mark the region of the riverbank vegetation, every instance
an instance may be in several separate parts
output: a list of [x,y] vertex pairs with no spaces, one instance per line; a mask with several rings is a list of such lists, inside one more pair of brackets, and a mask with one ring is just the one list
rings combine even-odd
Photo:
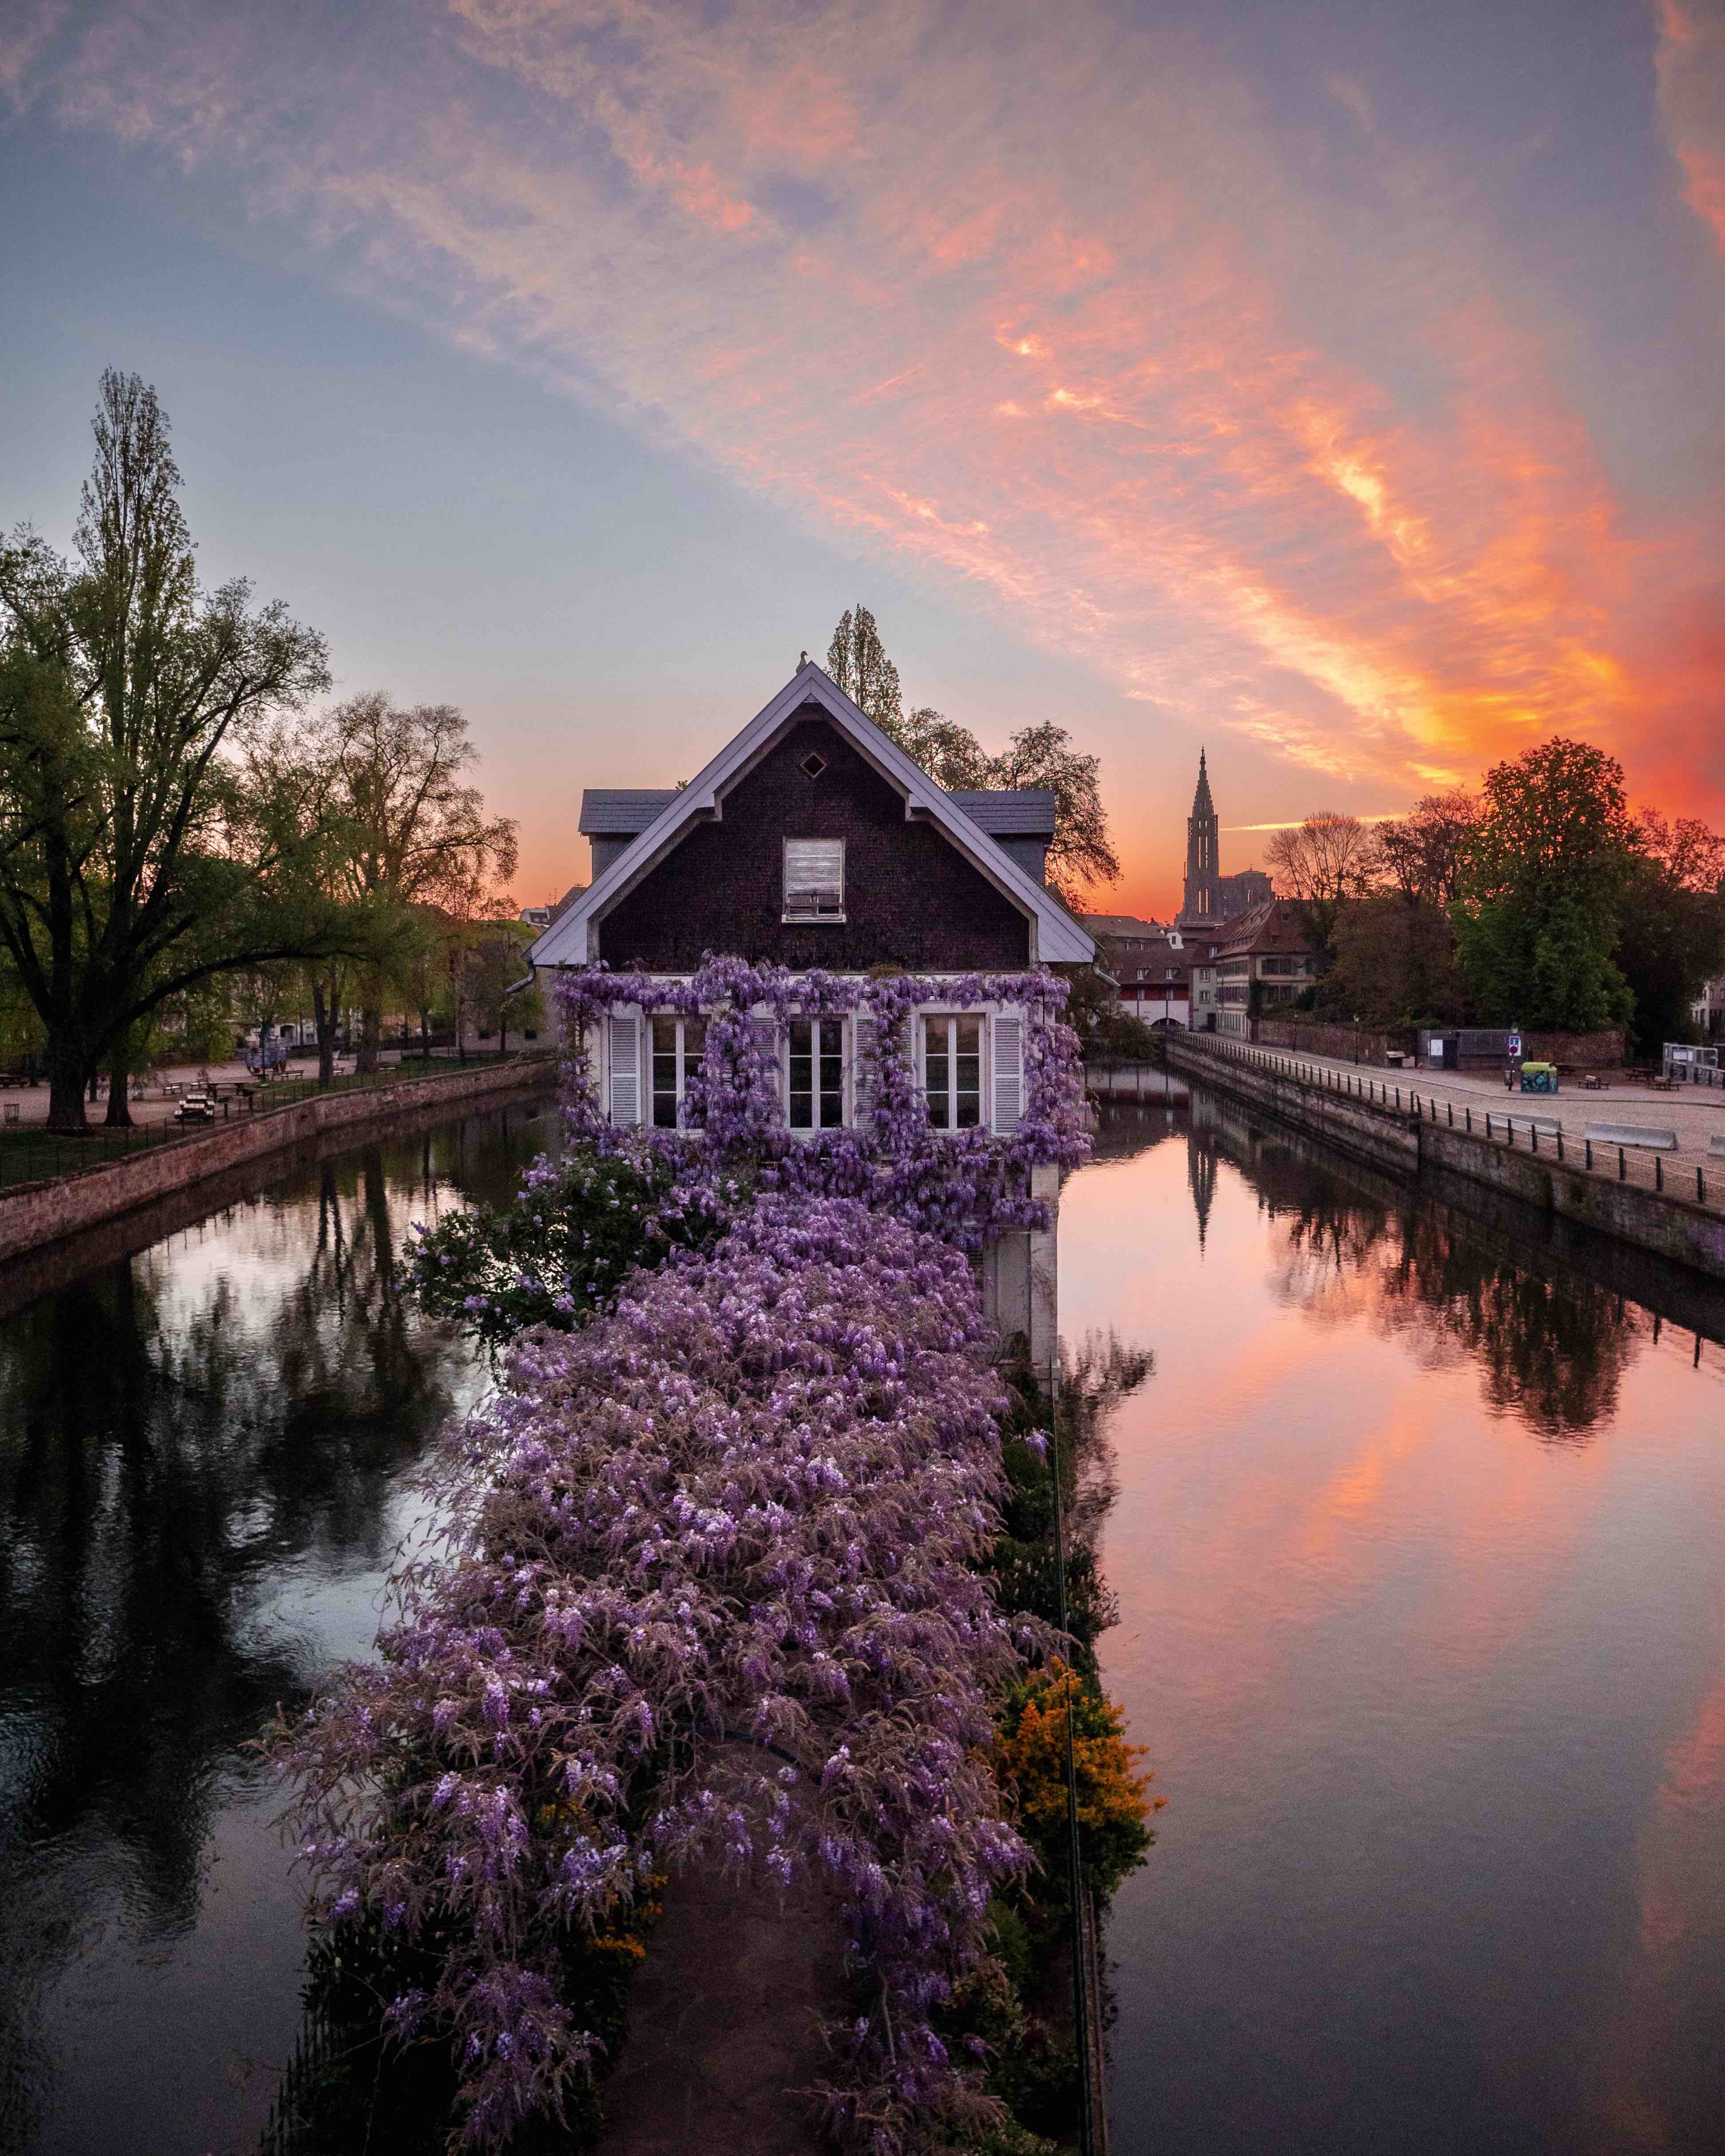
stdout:
[[1697,819],[1630,812],[1622,766],[1594,746],[1555,738],[1488,771],[1477,795],[1461,789],[1421,799],[1408,816],[1369,827],[1348,816],[1316,815],[1278,834],[1265,851],[1280,891],[1297,904],[1320,973],[1295,1009],[1375,1027],[1475,1023],[1579,1034],[1622,1028],[1646,1056],[1663,1042],[1696,1037],[1690,1006],[1705,981],[1725,968],[1725,840]]
[[234,1054],[237,1032],[315,1009],[324,1081],[349,1006],[359,1009],[360,1069],[373,1068],[384,1008],[418,1013],[424,1044],[433,1007],[498,1029],[510,930],[503,885],[515,870],[514,825],[488,815],[469,775],[475,753],[461,714],[445,704],[398,710],[382,695],[359,696],[320,716],[311,708],[331,684],[326,640],[276,601],[259,604],[244,578],[201,585],[165,413],[140,377],[108,371],[100,383],[94,468],[83,490],[70,559],[26,527],[0,545],[0,1055],[46,1071],[50,1131],[80,1132],[99,1075],[107,1078],[109,1124],[130,1124],[131,1080],[162,1054],[216,1062]]
[[[1029,1167],[1082,1153],[1071,1038],[1051,1024],[1027,1064],[1026,1112],[1012,1139],[937,1142],[912,1106],[893,1013],[917,996],[911,980],[800,983],[725,961],[691,983],[708,1017],[696,1132],[615,1131],[600,1118],[578,1051],[565,1102],[573,1157],[531,1171],[513,1209],[424,1237],[414,1268],[425,1299],[476,1324],[503,1356],[495,1403],[454,1436],[436,1487],[446,1520],[441,1550],[406,1572],[380,1663],[352,1671],[280,1741],[291,1776],[327,1978],[362,1966],[374,2010],[358,2056],[429,2064],[468,2142],[531,2146],[544,2122],[585,2140],[614,2035],[618,1939],[640,1943],[643,1912],[680,1866],[700,1863],[819,1883],[840,1911],[850,1995],[820,2103],[833,2133],[875,2150],[1033,2146],[1072,2122],[1077,2061],[1069,2002],[1075,1917],[1054,1811],[1054,1731],[1073,1730],[1089,1893],[1104,1897],[1149,1845],[1147,1784],[1096,1680],[1094,1641],[1111,1613],[1094,1562],[1100,1430],[1111,1404],[1148,1373],[1144,1358],[1098,1350],[1079,1359],[1051,1456],[1046,1396],[1023,1364],[1000,1366],[969,1254],[993,1229],[1034,1221]],[[873,1020],[872,1130],[790,1150],[766,1106],[760,1008],[829,993]],[[597,972],[566,988],[571,1038],[640,984]],[[964,983],[961,1001],[1013,994],[1051,1016],[1060,983]],[[1064,1635],[1053,1543],[1055,1458],[1070,1530]]]

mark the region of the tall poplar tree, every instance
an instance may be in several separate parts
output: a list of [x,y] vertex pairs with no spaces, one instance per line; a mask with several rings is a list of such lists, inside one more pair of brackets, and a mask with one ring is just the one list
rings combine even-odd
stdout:
[[85,1128],[85,1086],[101,1066],[110,1070],[110,1120],[126,1122],[129,1045],[155,1009],[217,973],[301,953],[329,927],[295,910],[291,860],[270,846],[270,819],[253,814],[228,753],[259,720],[297,709],[329,680],[323,638],[290,619],[280,602],[258,608],[244,578],[203,592],[177,494],[182,483],[156,393],[137,377],[108,370],[100,378],[93,473],[84,488],[70,562],[26,527],[0,549],[0,939],[45,1030],[51,1129]]

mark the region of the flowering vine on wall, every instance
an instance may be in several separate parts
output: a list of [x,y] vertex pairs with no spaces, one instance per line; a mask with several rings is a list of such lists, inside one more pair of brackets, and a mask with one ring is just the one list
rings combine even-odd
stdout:
[[[1042,1163],[1072,1168],[1088,1151],[1079,1041],[1059,1018],[1069,995],[1066,983],[1044,971],[1000,975],[845,977],[709,957],[685,983],[595,967],[564,974],[554,992],[565,1025],[565,1118],[572,1137],[602,1149],[642,1142],[677,1160],[684,1179],[704,1182],[747,1163],[757,1188],[857,1198],[971,1250],[1001,1228],[1046,1226],[1046,1209],[1030,1196],[1030,1169]],[[946,1011],[1014,1007],[1024,1014],[1024,1092],[1016,1125],[1006,1133],[983,1127],[948,1133],[932,1130],[915,1065],[912,1014],[931,1005]],[[705,1055],[688,1087],[680,1131],[612,1126],[594,1083],[591,1045],[601,1020],[629,1007],[706,1019]],[[844,1128],[794,1134],[788,1127],[778,1084],[779,1046],[791,1017],[847,1017],[859,1021],[854,1052],[859,1092],[868,1101],[866,1120]]]
[[[511,1345],[496,1400],[469,1425],[437,1491],[448,1509],[448,1554],[402,1577],[403,1616],[380,1640],[381,1663],[352,1671],[282,1742],[322,1920],[388,1943],[389,1966],[423,1971],[393,1997],[391,2027],[451,2041],[465,2138],[493,2145],[588,2083],[595,2041],[563,1987],[570,1941],[606,1928],[665,1870],[692,1857],[819,1881],[839,1901],[860,2003],[834,2040],[831,2118],[886,2156],[1001,2119],[973,2057],[948,2056],[941,2020],[989,1958],[989,1902],[1029,1861],[990,1767],[993,1710],[1047,1630],[998,1602],[985,1563],[1001,1524],[1003,1393],[970,1254],[1000,1229],[1045,1224],[1030,1171],[1074,1164],[1087,1148],[1076,1040],[1059,1019],[1066,986],[1049,974],[847,979],[715,959],[684,983],[593,968],[564,978],[567,1158],[536,1163],[506,1214],[451,1217],[419,1242],[414,1268],[424,1298]],[[1020,1112],[1010,1131],[934,1132],[916,1078],[911,1016],[926,1008],[1016,1008],[1025,1019]],[[676,1130],[612,1124],[595,1088],[590,1047],[609,1014],[627,1007],[705,1019],[705,1050]],[[783,1027],[798,1016],[850,1017],[866,1120],[804,1136],[787,1129],[778,1079]]]

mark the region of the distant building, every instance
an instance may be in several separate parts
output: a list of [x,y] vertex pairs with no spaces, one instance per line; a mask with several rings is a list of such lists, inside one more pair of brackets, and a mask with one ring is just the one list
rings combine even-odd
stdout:
[[524,924],[541,931],[552,924],[574,901],[584,894],[588,886],[578,884],[569,888],[561,899],[553,903],[523,907],[518,918]]
[[1188,820],[1188,849],[1183,901],[1176,924],[1181,927],[1213,928],[1217,923],[1233,920],[1273,897],[1272,880],[1262,870],[1248,870],[1225,875],[1219,870],[1219,824],[1208,779],[1205,752],[1201,750],[1200,764],[1192,812]]
[[1165,931],[1159,947],[1141,955],[1120,983],[1120,1001],[1126,1012],[1147,1025],[1189,1029],[1192,1026],[1192,963],[1178,930]]
[[1699,995],[1691,1005],[1692,1018],[1702,1040],[1710,1043],[1725,1040],[1725,974],[1706,982]]
[[1295,1000],[1316,978],[1315,957],[1309,937],[1291,901],[1272,899],[1228,925],[1226,932],[1209,952],[1215,998],[1214,1030],[1247,1040],[1253,1038],[1252,1019]]

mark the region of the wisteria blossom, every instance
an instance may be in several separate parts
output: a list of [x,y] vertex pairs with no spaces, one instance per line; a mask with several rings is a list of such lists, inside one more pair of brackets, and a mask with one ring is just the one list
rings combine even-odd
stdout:
[[[564,974],[556,989],[569,1047],[565,1065],[564,1117],[572,1137],[601,1147],[638,1142],[671,1153],[691,1188],[748,1160],[762,1188],[856,1197],[973,1250],[999,1228],[1046,1225],[1045,1209],[1029,1195],[1029,1169],[1040,1163],[1073,1167],[1088,1149],[1078,1040],[1058,1019],[1069,995],[1066,983],[1043,970],[988,977],[842,976],[709,957],[685,983],[644,974],[612,973],[602,964]],[[950,1133],[932,1131],[912,1063],[911,1013],[929,1003],[958,1010],[994,1005],[1020,1006],[1027,1017],[1023,1112],[1009,1134],[982,1127]],[[688,1088],[681,1132],[619,1132],[607,1122],[593,1089],[586,1045],[598,1019],[628,1005],[706,1018],[703,1063]],[[868,1105],[859,1126],[799,1134],[788,1130],[776,1080],[783,1030],[792,1017],[849,1016],[863,1021],[858,1030],[859,1091]]]
[[880,2152],[918,2147],[985,2105],[972,2062],[949,2059],[933,2021],[954,1984],[986,1958],[989,1898],[1029,1858],[1004,1818],[991,1764],[992,1710],[1019,1671],[1031,1629],[1000,1610],[979,1565],[997,1523],[1003,1396],[972,1265],[958,1245],[853,1199],[766,1192],[711,1250],[630,1276],[612,1310],[577,1332],[534,1331],[517,1344],[495,1404],[467,1427],[450,1457],[447,1549],[409,1576],[379,1664],[353,1669],[283,1743],[320,1916],[434,1946],[435,1982],[393,2002],[398,2029],[446,2035],[459,2053],[463,2132],[470,2144],[497,2143],[534,2112],[554,2115],[593,2049],[558,1989],[562,1943],[604,1925],[656,1873],[696,1860],[825,1881],[842,1906],[858,2005],[835,2040],[833,2118]]

